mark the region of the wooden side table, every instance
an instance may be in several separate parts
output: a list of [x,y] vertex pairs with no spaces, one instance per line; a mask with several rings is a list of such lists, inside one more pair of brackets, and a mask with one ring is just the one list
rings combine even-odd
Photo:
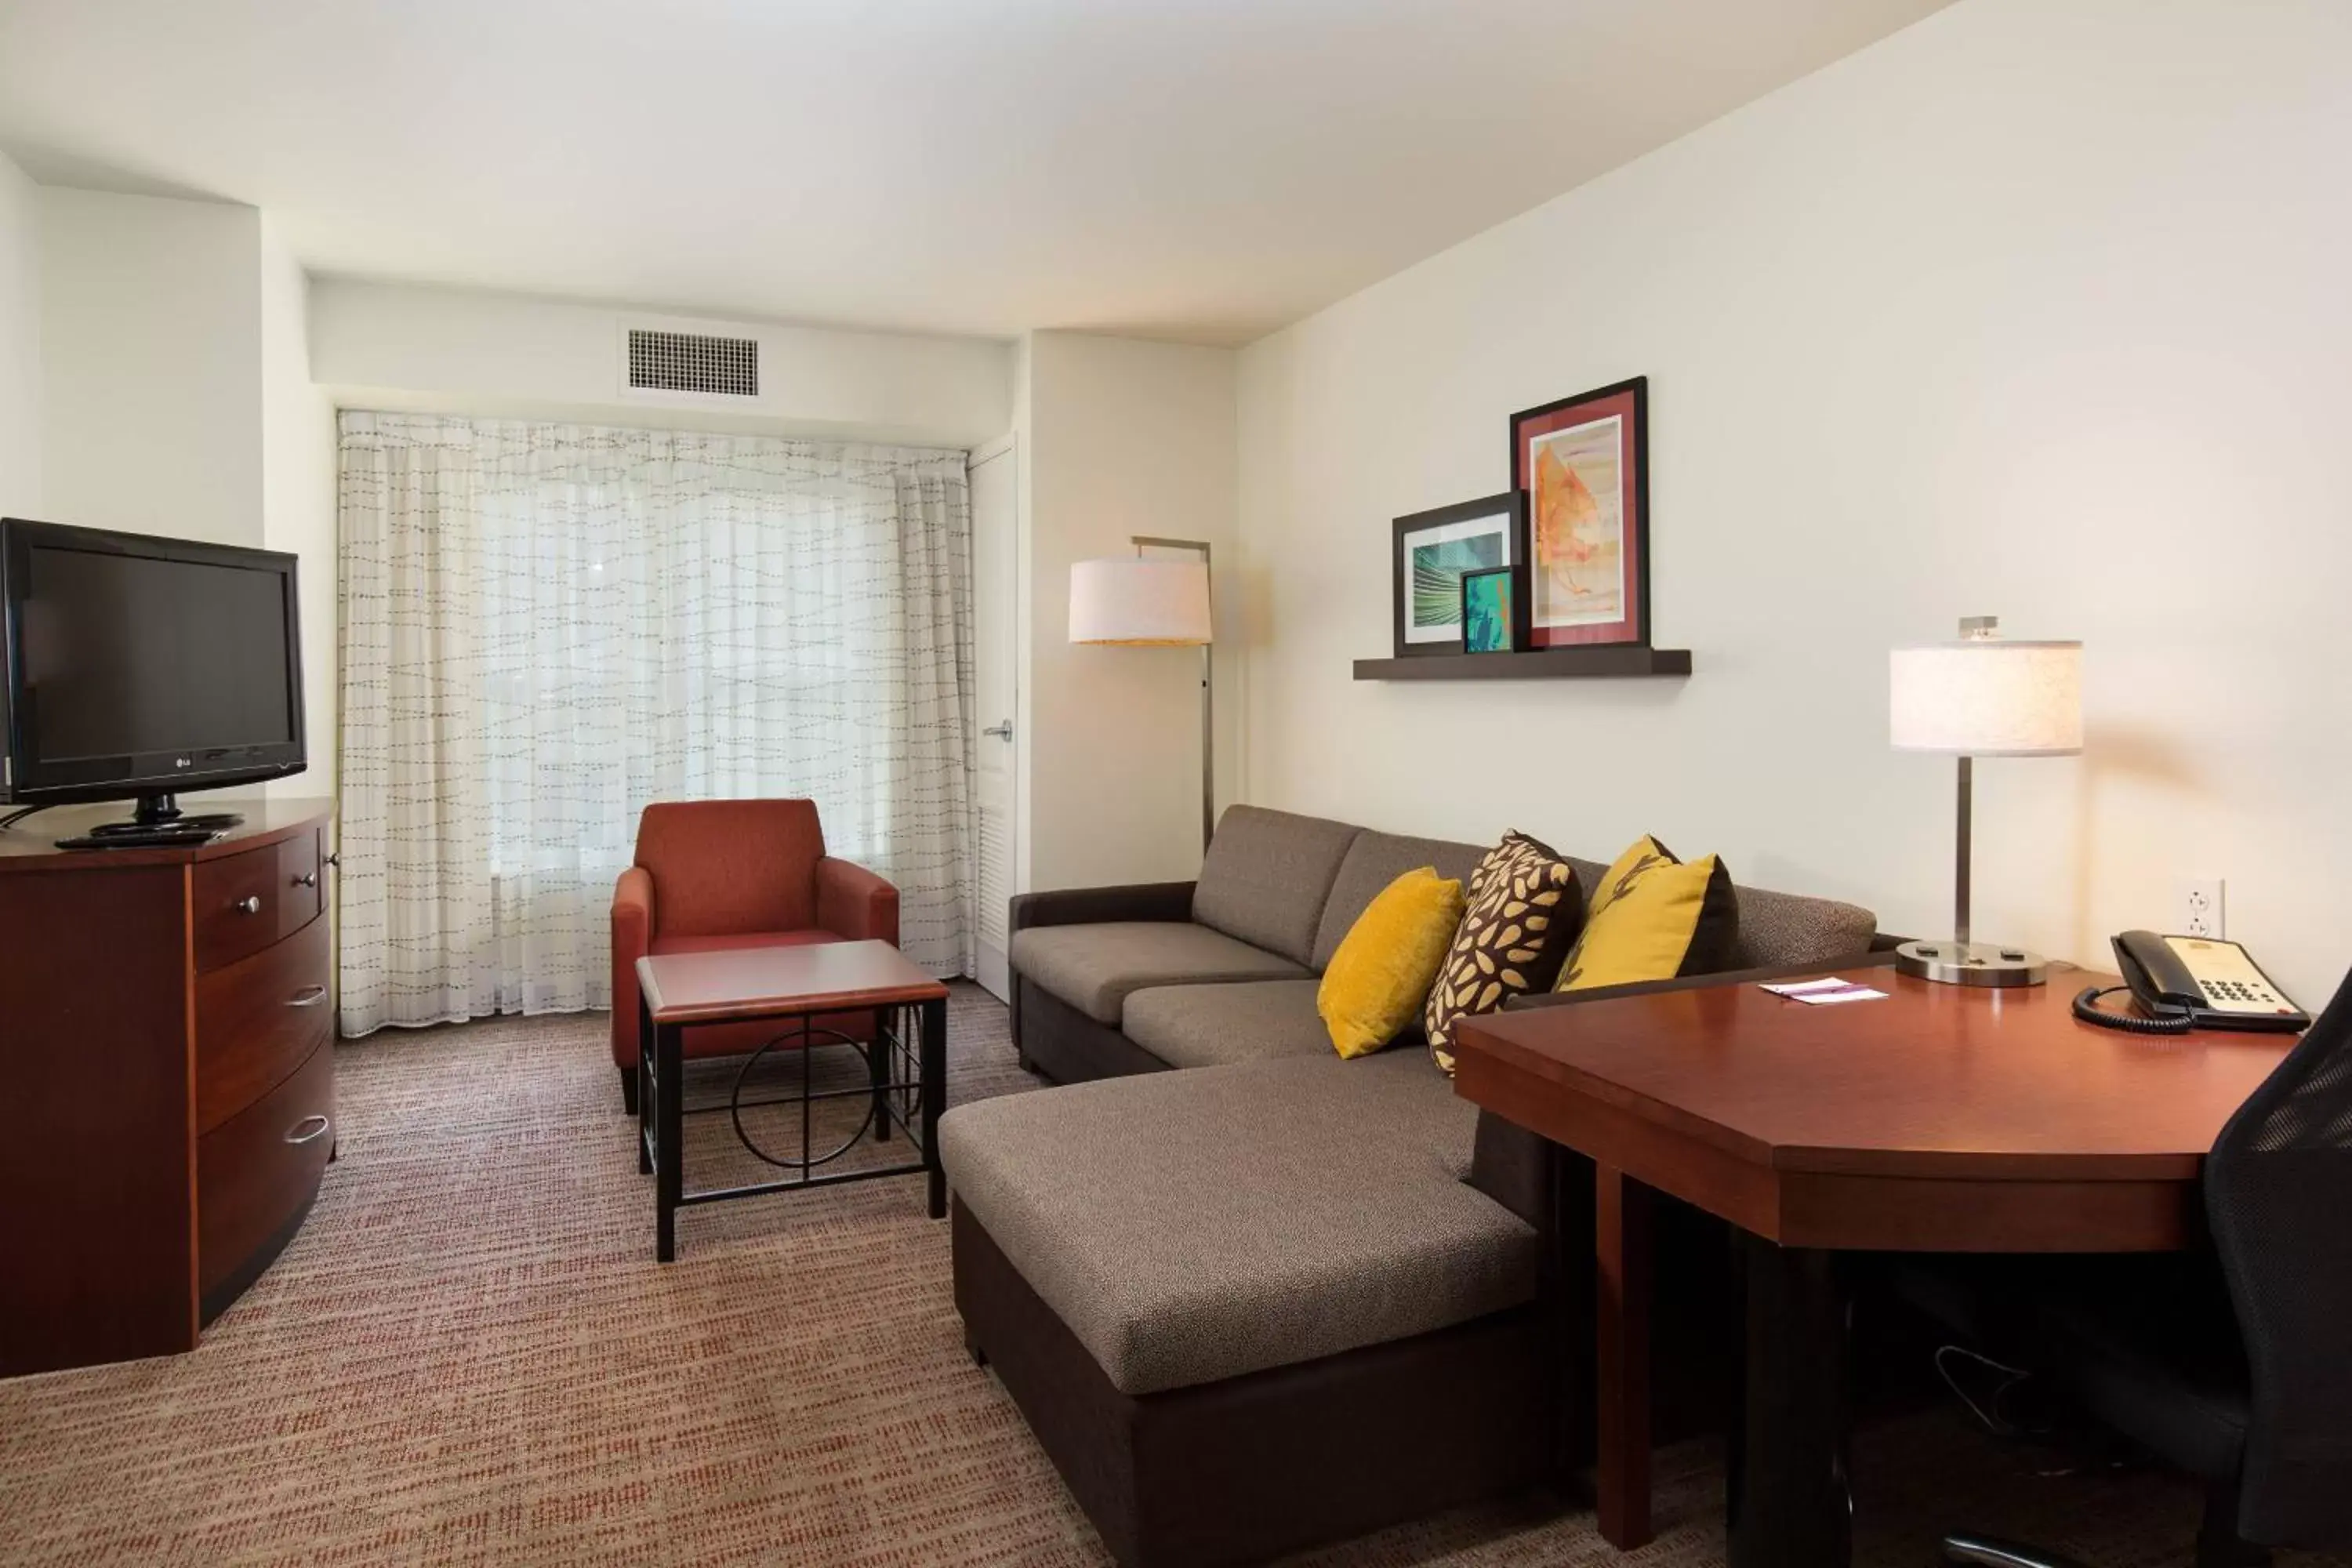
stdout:
[[[656,1260],[667,1263],[675,1258],[675,1214],[679,1206],[920,1173],[928,1176],[928,1213],[936,1220],[946,1214],[946,1185],[937,1145],[937,1122],[945,1107],[946,987],[883,941],[865,941],[649,956],[639,959],[639,1172],[656,1176]],[[796,1177],[695,1192],[683,1188],[683,1029],[694,1025],[771,1020],[799,1025],[803,1065],[801,1156]],[[861,1047],[869,1066],[869,1084],[855,1089],[817,1091],[810,1084],[809,1050],[820,1034]],[[808,1142],[812,1103],[832,1099],[871,1096],[866,1120],[842,1149],[819,1160]],[[894,1123],[910,1138],[917,1160],[884,1167],[821,1173],[814,1167],[840,1155],[869,1132],[877,1142],[889,1141]],[[861,1043],[813,1023],[817,1016],[869,1010],[875,1017],[875,1038]],[[771,1164],[791,1165],[760,1151],[745,1137],[743,1142]]]
[[1817,1007],[1765,992],[1749,977],[1472,1019],[1457,1034],[1457,1093],[1595,1161],[1600,1515],[1603,1535],[1622,1549],[1649,1540],[1649,1194],[1660,1190],[1721,1216],[1745,1234],[1747,1383],[1727,1508],[1731,1568],[1839,1568],[1850,1559],[1850,1503],[1843,1479],[1844,1304],[1835,1255],[1847,1251],[2116,1252],[2182,1249],[2197,1233],[2201,1164],[2221,1126],[2293,1046],[2292,1038],[2215,1032],[2153,1037],[2098,1029],[2071,1017],[2074,992],[2113,979],[2054,965],[2049,985],[2000,991],[1933,984],[1864,962],[1786,975],[1843,973],[1890,994],[1888,999]]

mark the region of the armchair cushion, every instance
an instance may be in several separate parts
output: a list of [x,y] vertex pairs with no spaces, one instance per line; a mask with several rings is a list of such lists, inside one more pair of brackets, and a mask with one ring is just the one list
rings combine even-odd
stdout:
[[641,816],[634,861],[649,871],[661,890],[658,933],[677,936],[803,930],[816,927],[817,864],[825,853],[815,803],[806,800],[728,800],[651,805]]

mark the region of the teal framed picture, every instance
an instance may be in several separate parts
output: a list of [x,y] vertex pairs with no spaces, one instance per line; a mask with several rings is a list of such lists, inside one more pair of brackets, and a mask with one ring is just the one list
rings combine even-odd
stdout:
[[1524,501],[1516,491],[1393,519],[1394,576],[1392,585],[1393,648],[1397,658],[1464,652],[1462,580],[1468,574],[1482,570],[1519,567],[1523,563]]
[[1517,569],[1510,564],[1465,572],[1461,578],[1461,619],[1464,650],[1471,654],[1509,652],[1517,649],[1519,602]]

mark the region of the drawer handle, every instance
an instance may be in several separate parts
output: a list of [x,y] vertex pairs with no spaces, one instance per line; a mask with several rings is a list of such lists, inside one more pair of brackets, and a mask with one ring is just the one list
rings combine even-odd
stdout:
[[285,1142],[291,1145],[301,1145],[313,1142],[326,1133],[332,1123],[326,1115],[313,1114],[304,1118],[285,1133]]
[[316,888],[319,880],[318,874],[314,871],[296,876],[292,879],[292,886],[308,889]]
[[258,895],[248,895],[233,902],[231,908],[236,912],[247,915],[257,915],[261,911],[262,900]]
[[319,1005],[326,999],[327,988],[322,985],[313,984],[303,988],[287,1002],[288,1006],[297,1008],[306,1008]]

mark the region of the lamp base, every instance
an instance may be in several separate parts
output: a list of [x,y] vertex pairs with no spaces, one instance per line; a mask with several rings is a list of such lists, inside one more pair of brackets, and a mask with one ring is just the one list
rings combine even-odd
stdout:
[[2014,947],[1945,940],[1906,942],[1897,948],[1896,967],[1899,973],[1933,982],[1992,988],[2036,985],[2047,982],[2047,962],[2040,955]]

